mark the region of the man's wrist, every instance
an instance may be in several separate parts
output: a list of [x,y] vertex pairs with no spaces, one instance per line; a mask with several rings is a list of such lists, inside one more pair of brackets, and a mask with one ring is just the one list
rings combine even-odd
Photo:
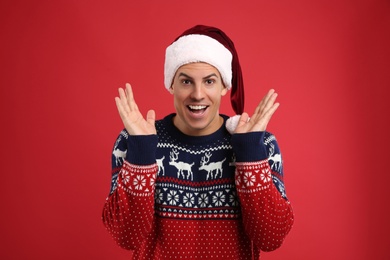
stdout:
[[127,144],[128,150],[126,155],[126,159],[129,163],[137,165],[148,165],[152,164],[156,162],[156,152],[158,139],[157,135],[129,135],[127,140]]
[[236,162],[248,162],[259,161],[263,160],[267,158],[267,154],[263,140],[264,138],[265,131],[260,131],[258,132],[254,132],[234,134],[232,136],[232,141],[233,150],[236,156]]

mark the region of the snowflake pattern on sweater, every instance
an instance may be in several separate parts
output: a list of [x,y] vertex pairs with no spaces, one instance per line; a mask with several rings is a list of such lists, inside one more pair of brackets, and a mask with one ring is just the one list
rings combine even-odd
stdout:
[[196,259],[204,257],[208,259],[250,259],[259,257],[260,250],[269,251],[278,248],[293,225],[293,217],[292,210],[284,189],[282,160],[275,137],[267,132],[231,136],[223,126],[216,132],[208,136],[193,137],[181,133],[172,123],[173,113],[162,120],[156,121],[157,137],[145,136],[139,137],[129,136],[125,130],[121,132],[114,146],[112,157],[112,178],[110,194],[103,209],[103,220],[108,230],[120,246],[134,251],[134,259],[176,259]]

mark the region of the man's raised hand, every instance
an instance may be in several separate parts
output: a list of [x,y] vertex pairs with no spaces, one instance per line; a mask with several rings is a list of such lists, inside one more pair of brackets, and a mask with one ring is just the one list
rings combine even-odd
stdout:
[[254,113],[250,119],[248,113],[243,113],[240,118],[237,126],[234,132],[237,133],[243,133],[259,131],[265,131],[268,124],[272,116],[279,106],[279,103],[275,103],[277,94],[272,88],[264,97],[256,108]]
[[147,135],[156,134],[155,121],[155,110],[148,110],[146,117],[146,121],[140,112],[134,98],[130,83],[126,83],[126,89],[119,88],[119,97],[115,97],[115,100],[118,111],[124,125],[127,131],[131,135]]

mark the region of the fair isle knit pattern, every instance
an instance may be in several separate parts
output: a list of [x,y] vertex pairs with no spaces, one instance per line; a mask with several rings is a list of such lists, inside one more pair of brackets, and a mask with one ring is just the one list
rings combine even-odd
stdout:
[[267,132],[236,135],[230,135],[224,127],[209,136],[194,137],[185,135],[175,128],[172,122],[173,114],[156,122],[157,136],[129,136],[125,130],[121,132],[115,144],[112,157],[112,180],[110,193],[103,210],[103,221],[107,229],[117,243],[124,248],[134,250],[134,259],[246,259],[258,259],[261,250],[270,251],[279,247],[293,224],[293,213],[284,189],[282,161],[275,137]]

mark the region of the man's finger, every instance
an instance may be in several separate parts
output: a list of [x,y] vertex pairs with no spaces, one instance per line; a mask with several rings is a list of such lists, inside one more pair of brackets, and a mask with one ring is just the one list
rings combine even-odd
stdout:
[[265,108],[270,100],[270,99],[273,95],[275,92],[275,90],[274,89],[270,89],[263,99],[260,104],[259,114],[262,114]]
[[125,91],[121,88],[118,89],[119,95],[119,100],[121,104],[121,106],[123,109],[123,111],[128,113],[130,112],[128,106],[128,104],[125,92],[123,92]]
[[149,110],[147,113],[146,119],[148,123],[150,123],[152,125],[156,124],[155,123],[155,111],[153,110]]
[[258,121],[257,127],[254,128],[258,128],[257,131],[265,131],[267,127],[267,126],[271,119],[273,115],[279,106],[281,104],[277,103],[274,103],[264,114],[259,122]]
[[252,116],[252,118],[257,118],[258,115],[261,115],[264,108],[268,101],[270,96],[275,92],[274,89],[270,89],[260,102],[256,108]]
[[133,92],[130,84],[128,83],[126,83],[126,88],[127,102],[130,109],[130,111],[137,111],[138,109],[138,107],[136,103],[135,102]]
[[240,117],[237,125],[236,129],[240,129],[242,127],[247,123],[249,119],[249,115],[248,114],[244,112]]
[[115,97],[115,100],[116,106],[120,116],[122,119],[122,121],[125,117],[126,112],[123,106],[121,99],[119,97]]

